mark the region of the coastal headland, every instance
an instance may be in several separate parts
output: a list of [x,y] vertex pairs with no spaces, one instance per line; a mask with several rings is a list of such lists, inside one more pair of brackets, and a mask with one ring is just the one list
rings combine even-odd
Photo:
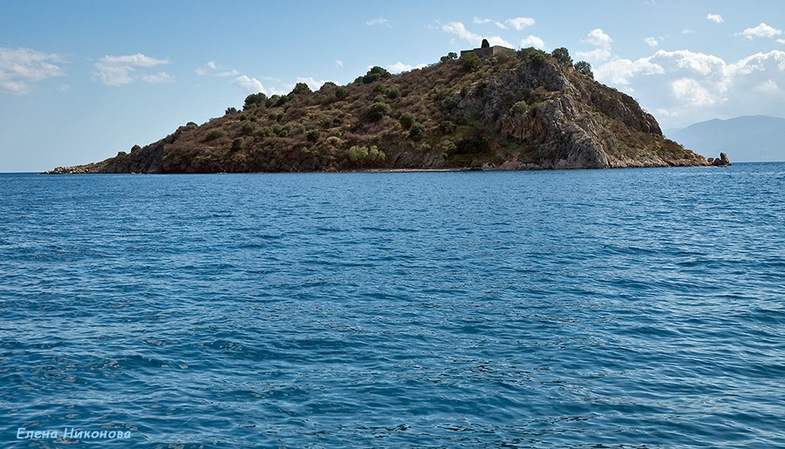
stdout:
[[629,95],[595,81],[588,62],[573,62],[567,49],[560,48],[548,53],[531,47],[519,50],[485,46],[446,56],[430,66],[395,75],[378,66],[343,87],[327,81],[317,92],[299,82],[289,94],[267,96],[262,93],[248,95],[241,110],[231,107],[221,116],[199,125],[190,121],[159,141],[143,146],[137,145],[103,161],[77,166],[55,168],[45,174],[107,173],[327,172],[365,170],[523,170],[730,165],[727,155],[708,159],[663,136],[658,122]]

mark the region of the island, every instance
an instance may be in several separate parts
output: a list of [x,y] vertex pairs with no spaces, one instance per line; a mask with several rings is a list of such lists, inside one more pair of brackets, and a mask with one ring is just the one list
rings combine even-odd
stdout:
[[190,122],[157,142],[131,148],[103,161],[77,166],[56,168],[44,173],[207,173],[240,172],[326,172],[368,170],[429,170],[470,169],[505,170],[566,169],[730,165],[726,155],[708,159],[663,136],[658,122],[629,95],[597,82],[587,61],[574,62],[566,48],[558,48],[549,53],[532,47],[516,50],[498,46],[490,47],[485,40],[480,48],[445,55],[436,64],[395,75],[378,65],[346,86],[328,82],[315,92],[305,83],[298,83],[289,94],[268,96],[262,93],[247,95],[241,110],[231,107],[221,116],[200,125]]

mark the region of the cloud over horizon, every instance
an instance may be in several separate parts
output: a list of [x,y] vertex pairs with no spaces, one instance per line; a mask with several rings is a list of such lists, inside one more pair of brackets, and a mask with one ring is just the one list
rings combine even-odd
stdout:
[[785,100],[785,51],[773,50],[766,53],[756,53],[734,62],[728,62],[717,56],[688,50],[669,51],[659,50],[651,56],[635,60],[615,58],[595,68],[595,75],[599,81],[624,87],[626,91],[654,108],[656,114],[674,121],[686,123],[715,117],[765,113],[777,115],[778,107],[764,112],[759,109],[761,105],[772,104],[771,99]]

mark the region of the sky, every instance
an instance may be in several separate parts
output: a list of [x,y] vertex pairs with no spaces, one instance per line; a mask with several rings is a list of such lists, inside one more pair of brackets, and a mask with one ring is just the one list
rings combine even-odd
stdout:
[[223,115],[228,107],[241,108],[248,93],[286,94],[300,81],[315,90],[328,80],[344,86],[377,65],[397,73],[436,63],[447,53],[478,47],[482,39],[512,48],[535,47],[549,52],[565,46],[575,61],[589,61],[597,80],[631,95],[669,131],[701,121],[751,115],[785,116],[785,0],[674,0],[424,1],[398,0],[394,2],[355,1],[171,0],[0,0],[0,172],[33,172],[103,160],[131,147],[155,142],[188,122],[202,123]]

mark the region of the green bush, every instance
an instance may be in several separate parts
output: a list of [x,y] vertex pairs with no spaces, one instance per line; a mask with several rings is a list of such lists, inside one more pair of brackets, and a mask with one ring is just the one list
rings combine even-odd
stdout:
[[233,151],[236,151],[242,149],[244,145],[244,141],[243,137],[236,137],[238,138],[233,139],[231,147]]
[[571,66],[573,63],[572,59],[567,48],[563,47],[559,47],[561,48],[554,49],[551,54],[561,65],[566,66]]
[[205,143],[219,138],[225,137],[227,135],[226,131],[221,128],[215,128],[209,131],[208,131],[204,139]]
[[310,142],[314,142],[318,141],[321,135],[319,131],[315,129],[313,129],[306,132],[306,139]]
[[461,57],[461,61],[462,69],[468,72],[475,71],[481,64],[481,60],[478,55],[473,52],[470,52]]
[[381,151],[374,145],[369,148],[364,146],[357,146],[355,145],[350,148],[347,153],[350,162],[357,167],[365,167],[378,165],[386,160],[386,156],[384,152]]
[[592,70],[591,64],[585,61],[578,61],[574,66],[575,70],[579,73],[588,76],[592,78],[594,77]]
[[400,90],[397,86],[393,85],[388,88],[386,92],[386,95],[388,99],[395,99],[399,97],[400,97]]
[[415,115],[409,112],[406,112],[400,116],[399,121],[403,128],[407,130],[409,130],[414,123],[416,122],[416,118]]
[[338,100],[342,100],[346,98],[347,94],[347,90],[345,87],[341,86],[335,89],[335,95]]
[[412,124],[412,125],[409,129],[409,134],[410,138],[415,139],[415,140],[420,137],[423,132],[425,131],[425,126],[417,122],[416,122]]
[[336,88],[337,86],[337,84],[331,81],[327,81],[321,86],[319,90],[322,91],[323,91],[330,88]]
[[291,95],[300,95],[313,93],[309,86],[305,83],[301,82],[298,82],[293,89],[290,94]]
[[244,124],[242,128],[242,133],[245,135],[252,135],[256,132],[257,126],[253,123],[249,121]]
[[369,109],[367,113],[368,118],[372,120],[377,121],[381,119],[390,113],[391,107],[382,101],[383,102],[375,102]]
[[267,98],[265,94],[260,92],[261,93],[256,93],[248,95],[245,100],[243,108],[244,110],[256,107],[265,105],[267,101]]
[[529,63],[533,68],[537,69],[546,64],[548,60],[546,55],[542,52],[535,52],[530,54],[529,59]]
[[365,84],[369,84],[378,81],[382,79],[391,77],[392,75],[390,72],[383,68],[378,66],[375,66],[367,72],[365,76],[361,77],[362,82]]
[[272,127],[268,126],[258,128],[254,133],[254,136],[257,137],[261,138],[270,137],[274,136],[276,134]]

